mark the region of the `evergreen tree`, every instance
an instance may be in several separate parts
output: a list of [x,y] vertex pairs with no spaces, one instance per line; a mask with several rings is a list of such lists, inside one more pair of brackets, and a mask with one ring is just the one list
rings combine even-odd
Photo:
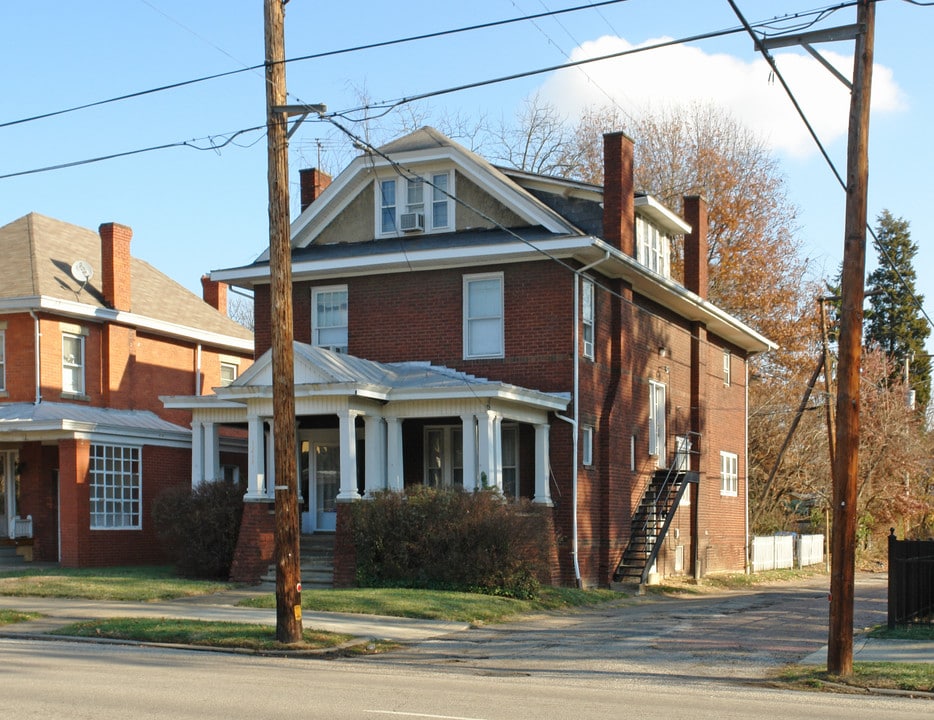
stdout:
[[930,359],[926,356],[925,342],[930,333],[930,327],[921,310],[922,297],[916,291],[916,274],[913,263],[919,247],[911,240],[909,223],[903,219],[893,217],[889,210],[883,210],[878,219],[876,247],[879,265],[867,278],[867,291],[877,293],[869,296],[869,306],[865,313],[865,342],[867,347],[877,345],[893,360],[893,376],[903,376],[906,358],[910,361],[909,371],[911,388],[915,390],[917,406],[925,408],[930,397]]

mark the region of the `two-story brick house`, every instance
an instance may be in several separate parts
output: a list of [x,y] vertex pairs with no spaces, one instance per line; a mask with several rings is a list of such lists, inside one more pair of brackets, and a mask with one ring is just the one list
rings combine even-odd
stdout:
[[[190,485],[192,475],[190,411],[164,409],[158,395],[181,392],[199,394],[233,380],[253,362],[252,333],[226,317],[227,285],[203,278],[204,300],[129,253],[132,229],[112,222],[100,226],[99,233],[34,213],[0,227],[0,459],[0,541],[19,543],[24,554],[72,567],[147,562],[162,559],[151,515],[152,502],[166,488]],[[243,438],[224,438],[216,455],[233,477],[246,468]],[[219,463],[212,477],[224,474]]]
[[[557,545],[555,577],[565,584],[606,585],[618,572],[628,545],[643,555],[639,575],[654,567],[663,574],[743,569],[747,534],[746,471],[746,362],[749,355],[770,349],[772,343],[707,301],[706,204],[688,197],[684,220],[632,186],[632,142],[620,133],[605,137],[605,187],[496,168],[431,128],[424,128],[354,160],[333,182],[317,171],[302,172],[303,211],[292,225],[296,422],[303,532],[340,531],[342,508],[374,491],[420,484],[474,488],[484,485],[552,507]],[[245,580],[271,560],[272,488],[270,453],[271,390],[268,258],[264,255],[246,267],[215,271],[211,278],[255,290],[257,362],[252,369],[212,398],[168,398],[167,406],[194,410],[195,423],[247,423],[250,437],[247,506],[235,574]],[[674,235],[685,235],[686,287],[669,276],[669,242]],[[351,578],[337,557],[337,582]]]

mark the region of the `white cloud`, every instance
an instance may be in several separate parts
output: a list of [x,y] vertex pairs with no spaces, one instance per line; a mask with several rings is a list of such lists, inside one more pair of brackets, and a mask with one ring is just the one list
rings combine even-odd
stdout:
[[[712,54],[692,45],[677,45],[556,72],[541,87],[541,98],[559,107],[572,117],[585,107],[607,105],[613,99],[627,114],[636,115],[647,110],[695,101],[712,102],[725,107],[766,139],[775,150],[800,157],[816,153],[816,148],[781,84],[772,74],[766,61],[760,58],[751,62],[726,54]],[[778,67],[819,138],[826,145],[846,135],[849,109],[849,94],[845,86],[815,59],[801,51],[774,52]],[[904,109],[905,103],[890,69],[876,64],[873,71],[872,112],[894,112]],[[585,43],[571,54],[574,61],[617,53],[670,40],[666,38],[650,39],[636,47],[619,37],[605,36],[597,40]],[[852,73],[852,58],[820,47],[819,52],[847,78]]]

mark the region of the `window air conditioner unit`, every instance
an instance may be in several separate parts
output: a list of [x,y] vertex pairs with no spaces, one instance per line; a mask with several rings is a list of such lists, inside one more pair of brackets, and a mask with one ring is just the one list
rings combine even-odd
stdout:
[[404,232],[415,232],[424,230],[424,213],[410,212],[408,213],[402,213],[400,217],[400,229]]

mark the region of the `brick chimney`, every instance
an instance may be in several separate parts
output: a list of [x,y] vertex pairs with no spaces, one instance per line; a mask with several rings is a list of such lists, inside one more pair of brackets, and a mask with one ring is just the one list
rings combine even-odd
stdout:
[[228,284],[216,281],[212,281],[209,275],[206,274],[201,276],[202,292],[202,296],[204,301],[226,316],[228,308],[227,306]]
[[707,299],[708,291],[708,246],[707,237],[708,223],[706,202],[701,196],[685,196],[683,200],[684,210],[684,218],[692,227],[692,232],[684,236],[684,279],[685,287],[703,299]]
[[300,206],[302,213],[330,184],[332,179],[330,175],[316,168],[305,169],[299,170],[300,180]]
[[603,236],[606,241],[629,256],[635,257],[634,227],[635,221],[634,206],[633,154],[634,142],[622,132],[604,134],[604,157]]
[[127,311],[131,310],[130,247],[132,228],[112,222],[99,225],[99,234],[101,239],[102,289],[105,303],[112,308]]

